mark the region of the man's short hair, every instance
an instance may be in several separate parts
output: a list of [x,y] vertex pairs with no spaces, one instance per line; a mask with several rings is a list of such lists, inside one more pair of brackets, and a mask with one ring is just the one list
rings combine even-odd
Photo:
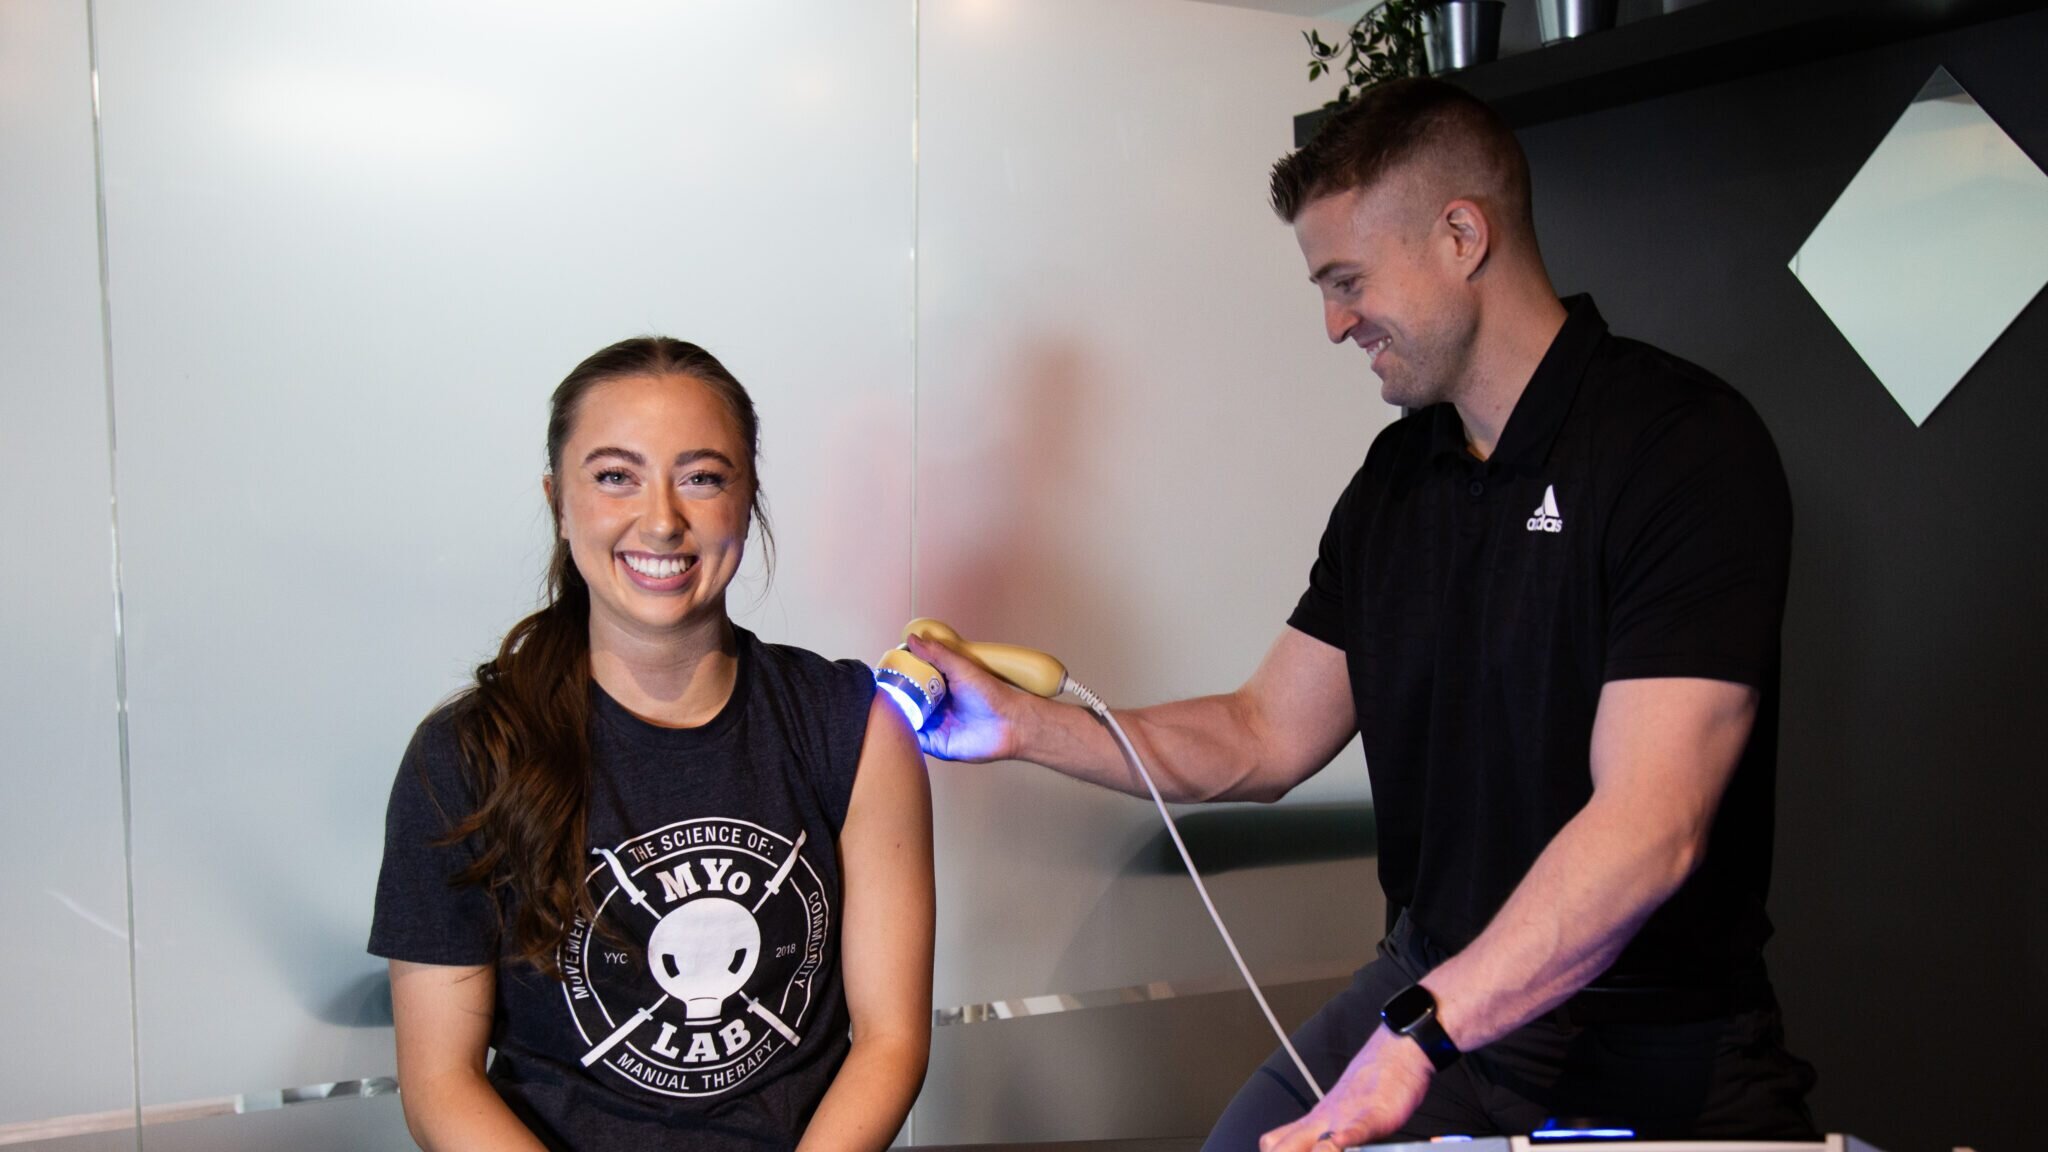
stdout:
[[1427,78],[1404,78],[1369,86],[1350,104],[1334,114],[1307,145],[1283,158],[1273,167],[1271,185],[1272,206],[1281,219],[1291,225],[1305,206],[1322,197],[1371,187],[1411,165],[1427,164],[1428,186],[1449,199],[1464,197],[1477,199],[1495,218],[1494,226],[1522,230],[1533,241],[1528,162],[1520,144],[1502,119],[1487,104],[1452,84]]

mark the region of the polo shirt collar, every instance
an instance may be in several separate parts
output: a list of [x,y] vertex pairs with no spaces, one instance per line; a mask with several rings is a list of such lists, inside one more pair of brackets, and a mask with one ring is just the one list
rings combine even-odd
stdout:
[[[1540,464],[1545,458],[1575,398],[1579,383],[1608,329],[1589,295],[1582,294],[1563,299],[1568,317],[1513,408],[1489,464],[1503,469],[1525,464]],[[1432,433],[1434,454],[1455,453],[1469,460],[1465,431],[1454,404],[1437,404]]]

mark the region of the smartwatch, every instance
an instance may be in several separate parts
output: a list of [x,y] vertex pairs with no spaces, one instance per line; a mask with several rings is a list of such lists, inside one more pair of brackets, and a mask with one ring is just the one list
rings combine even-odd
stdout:
[[1390,1031],[1414,1040],[1429,1058],[1435,1069],[1441,1071],[1457,1060],[1461,1054],[1437,1019],[1437,1003],[1432,993],[1421,984],[1412,984],[1389,999],[1381,1010],[1381,1020]]

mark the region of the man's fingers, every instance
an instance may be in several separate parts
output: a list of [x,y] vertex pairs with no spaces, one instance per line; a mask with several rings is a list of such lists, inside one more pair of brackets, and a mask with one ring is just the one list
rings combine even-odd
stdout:
[[1370,1111],[1347,1125],[1339,1125],[1328,1134],[1328,1145],[1337,1152],[1347,1148],[1362,1145],[1390,1134],[1394,1126],[1372,1124],[1373,1115]]
[[965,666],[972,667],[971,663],[944,644],[928,640],[923,637],[914,635],[906,638],[906,645],[912,654],[932,665],[950,680]]
[[1002,682],[980,665],[943,643],[912,636],[905,641],[912,653],[938,670],[951,687],[955,682],[973,686],[983,697],[990,697]]
[[1260,1152],[1338,1152],[1386,1137],[1398,1128],[1399,1121],[1390,1121],[1383,1108],[1368,1103],[1362,1112],[1346,1118],[1338,1118],[1330,1114],[1320,1105],[1301,1120],[1272,1130],[1261,1137],[1259,1143]]
[[931,665],[950,681],[954,672],[954,654],[942,645],[928,642],[918,636],[906,637],[905,646],[912,655]]
[[[1360,1111],[1339,1122],[1327,1126],[1327,1145],[1336,1152],[1392,1137],[1408,1119],[1408,1114],[1394,1115],[1401,1109],[1388,1107],[1384,1102],[1372,1102]],[[1317,1152],[1327,1152],[1320,1147]]]
[[1323,1119],[1312,1113],[1304,1119],[1266,1133],[1260,1140],[1260,1152],[1328,1152],[1327,1148],[1317,1148],[1320,1136],[1325,1129]]

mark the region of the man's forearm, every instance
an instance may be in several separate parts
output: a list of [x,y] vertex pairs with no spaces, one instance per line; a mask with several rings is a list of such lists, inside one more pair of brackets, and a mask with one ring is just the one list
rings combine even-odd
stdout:
[[[1651,912],[1677,888],[1690,864],[1691,852],[1674,839],[1645,833],[1641,812],[1611,802],[1603,805],[1598,796],[1558,832],[1485,931],[1464,950],[1423,977],[1422,983],[1436,997],[1438,1022],[1462,1051],[1479,1049],[1551,1009],[1606,968]],[[1417,1043],[1381,1028],[1374,1030],[1327,1094],[1302,1118],[1268,1132],[1260,1141],[1262,1152],[1307,1152],[1370,1143],[1398,1131],[1425,1099],[1434,1072],[1431,1059]]]
[[1558,1005],[1606,970],[1655,909],[1673,894],[1693,869],[1699,847],[1689,830],[1646,828],[1640,814],[1596,797],[1549,844],[1492,922],[1471,945],[1430,973],[1423,981],[1438,1001],[1441,1022],[1460,1049],[1470,1050],[1488,1044]]
[[1437,997],[1444,1027],[1461,1047],[1483,1046],[1557,1005],[1608,968],[1653,912],[1686,882],[1705,850],[1714,815],[1751,732],[1758,698],[1753,687],[1693,677],[1613,681],[1604,686],[1591,745],[1592,799],[1559,831],[1479,938],[1423,980]]
[[[1285,792],[1263,781],[1251,726],[1234,696],[1203,697],[1142,708],[1115,710],[1117,718],[1168,802],[1195,802],[1214,799],[1272,799]],[[1109,732],[1084,708],[1042,700],[1028,710],[1019,722],[1017,758],[1047,766],[1073,778],[1141,797],[1149,796],[1143,783],[1125,763]]]

